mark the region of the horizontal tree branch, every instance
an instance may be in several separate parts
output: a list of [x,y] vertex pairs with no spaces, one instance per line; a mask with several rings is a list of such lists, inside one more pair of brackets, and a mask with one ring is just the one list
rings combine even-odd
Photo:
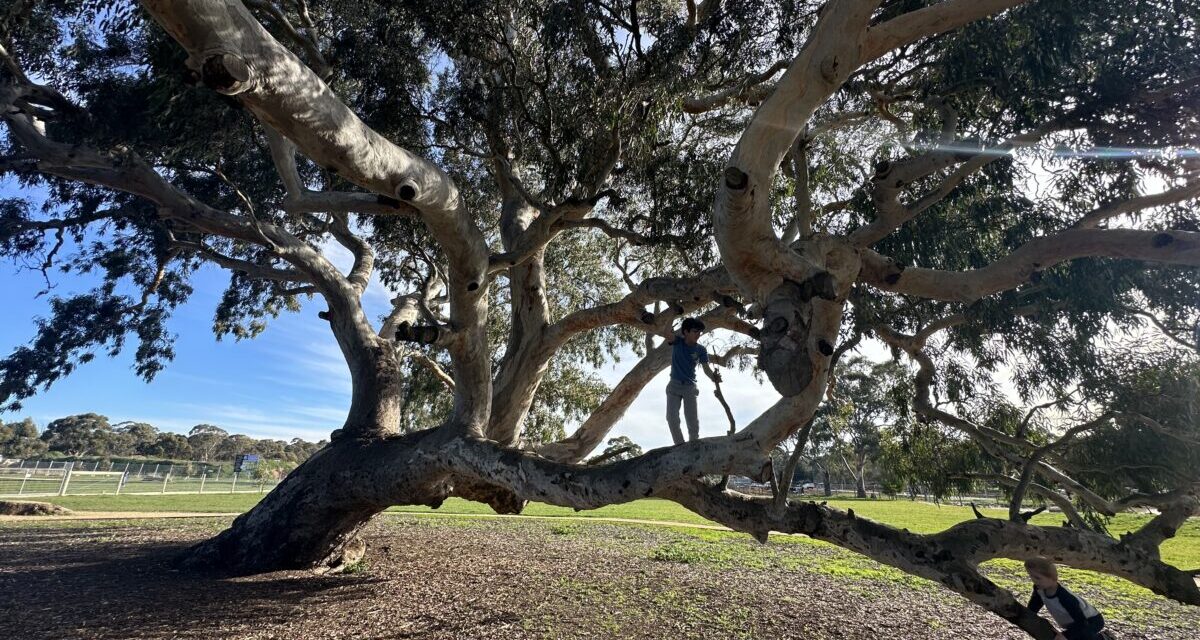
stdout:
[[1006,256],[982,268],[959,272],[913,267],[905,268],[889,258],[870,250],[863,250],[863,266],[858,280],[882,290],[936,300],[972,302],[993,294],[1014,288],[1028,281],[1034,273],[1069,260],[1085,257],[1122,258],[1191,266],[1200,265],[1200,233],[1175,230],[1163,231],[1082,229],[1069,229],[1053,235],[1032,239]]

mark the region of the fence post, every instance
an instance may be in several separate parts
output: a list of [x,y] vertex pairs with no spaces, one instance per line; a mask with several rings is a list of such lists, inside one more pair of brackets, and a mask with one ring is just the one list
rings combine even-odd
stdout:
[[115,494],[120,495],[121,490],[125,483],[127,472],[125,472],[121,477],[118,482],[117,488]]
[[234,471],[233,477],[230,494],[234,493],[236,489],[236,485],[238,477],[238,473]]
[[64,474],[62,482],[60,486],[59,496],[65,496],[69,483],[74,464],[73,462],[65,466]]
[[137,473],[139,476],[143,475],[144,463],[140,463]]
[[207,472],[201,474],[201,480],[199,492],[201,494],[203,494],[205,482],[207,474]]
[[171,474],[168,473],[164,475],[163,483],[161,491],[162,494],[165,494],[166,492],[167,483]]
[[18,495],[22,495],[26,483],[30,476],[30,472],[26,471],[22,480],[19,490]]

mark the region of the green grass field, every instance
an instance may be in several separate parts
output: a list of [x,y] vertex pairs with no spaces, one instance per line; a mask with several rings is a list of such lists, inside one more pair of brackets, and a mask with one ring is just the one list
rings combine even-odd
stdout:
[[[207,493],[203,495],[174,495],[68,496],[43,499],[77,511],[175,511],[221,513],[244,512],[258,502],[260,494]],[[853,508],[858,515],[920,533],[934,533],[974,517],[969,507],[895,500],[832,499],[828,504],[841,509]],[[654,499],[646,499],[579,512],[567,508],[532,502],[524,511],[524,515],[549,517],[618,518],[675,522],[686,524],[714,524],[700,516],[672,502]],[[1193,518],[1176,535],[1162,546],[1162,559],[1182,568],[1200,568],[1200,519]],[[495,513],[487,505],[451,498],[437,512],[427,507],[407,506],[390,508],[389,512],[491,515]],[[1112,520],[1108,529],[1115,535],[1136,529],[1149,519],[1145,515],[1122,514]],[[1033,524],[1056,525],[1063,519],[1057,514],[1044,513],[1034,519]],[[983,512],[1002,518],[1007,516],[1006,511],[996,509]]]

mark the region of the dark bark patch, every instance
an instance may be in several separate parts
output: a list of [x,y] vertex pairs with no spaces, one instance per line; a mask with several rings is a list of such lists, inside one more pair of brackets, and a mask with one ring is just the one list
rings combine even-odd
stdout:
[[1154,247],[1159,248],[1165,247],[1171,244],[1175,239],[1173,235],[1168,233],[1159,233],[1154,236],[1152,241]]
[[826,356],[831,356],[834,352],[834,348],[830,343],[823,339],[818,341],[818,349],[820,353]]
[[901,277],[901,272],[895,272],[887,275],[884,278],[885,283],[889,285],[894,285],[898,283]]
[[249,79],[249,69],[244,62],[234,56],[226,54],[219,54],[208,57],[203,63],[200,74],[205,85],[216,91],[224,93],[232,91]]
[[749,175],[736,167],[727,167],[724,172],[724,178],[726,186],[731,190],[740,191],[746,189],[749,183]]
[[396,192],[399,199],[406,202],[414,200],[417,194],[416,189],[413,185],[406,183],[399,186]]

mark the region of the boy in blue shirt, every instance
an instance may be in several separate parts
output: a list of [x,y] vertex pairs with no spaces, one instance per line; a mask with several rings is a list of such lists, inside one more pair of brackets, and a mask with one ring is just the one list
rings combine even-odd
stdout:
[[705,327],[702,322],[694,318],[688,318],[683,321],[680,334],[667,333],[663,336],[672,347],[672,356],[670,382],[667,387],[667,420],[675,444],[682,444],[684,440],[680,427],[679,412],[682,403],[687,424],[689,440],[696,440],[699,436],[697,405],[698,392],[695,370],[698,363],[702,365],[705,373],[714,383],[719,383],[721,379],[720,375],[709,367],[707,349],[697,343]]
[[1063,627],[1063,631],[1056,635],[1056,640],[1095,640],[1103,638],[1104,620],[1102,615],[1084,599],[1072,593],[1059,583],[1057,568],[1054,563],[1044,558],[1033,558],[1025,561],[1025,567],[1034,587],[1033,592],[1028,608],[1036,614],[1044,605],[1059,625]]

